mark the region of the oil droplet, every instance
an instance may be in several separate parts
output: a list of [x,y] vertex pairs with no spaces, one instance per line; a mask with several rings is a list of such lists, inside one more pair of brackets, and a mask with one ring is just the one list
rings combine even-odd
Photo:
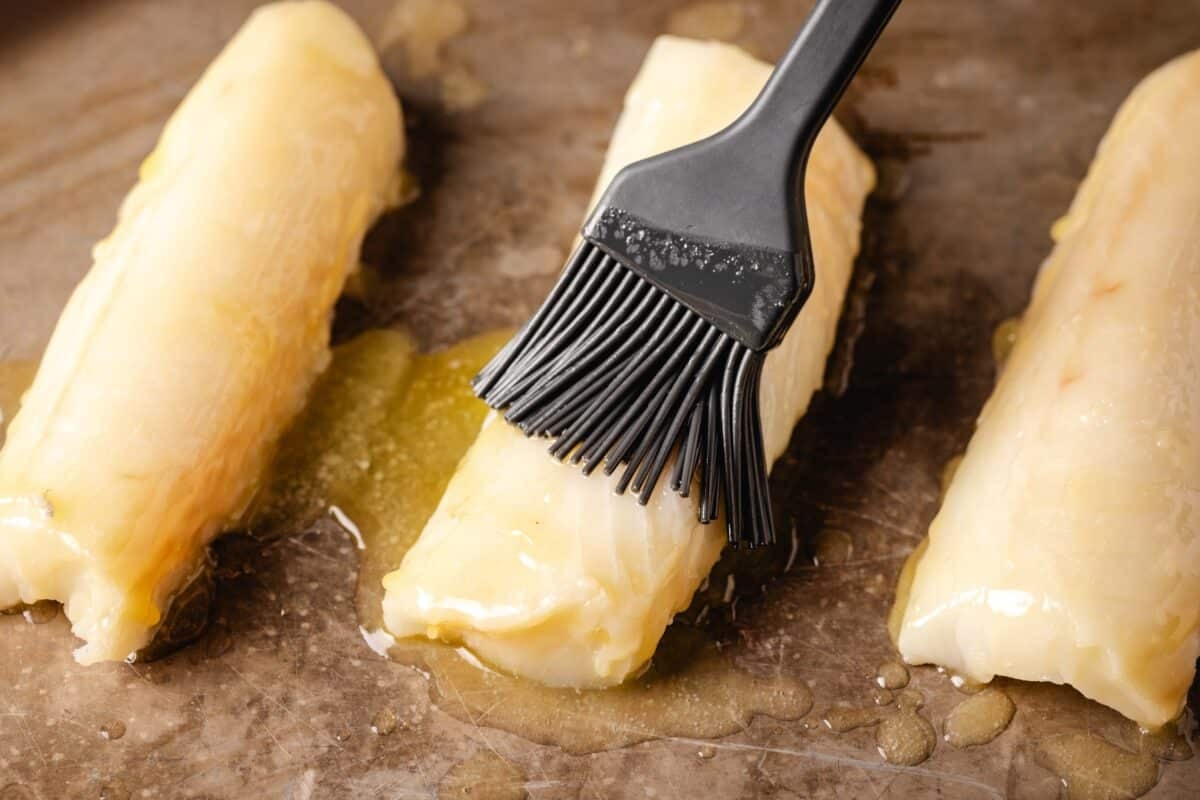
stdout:
[[414,78],[424,78],[433,74],[440,68],[443,45],[466,29],[469,18],[465,9],[457,0],[400,0],[393,8],[382,26],[378,47],[382,51],[396,45],[404,46],[408,73]]
[[716,753],[716,748],[711,745],[704,745],[697,750],[696,756],[703,760],[709,760],[715,757]]
[[[250,524],[265,529],[316,516],[335,503],[356,523],[364,541],[356,606],[361,626],[370,632],[381,628],[382,577],[397,566],[436,506],[461,457],[475,438],[487,408],[471,394],[469,380],[510,336],[507,332],[485,335],[430,355],[417,355],[410,337],[394,331],[375,331],[338,348],[300,420],[282,442],[273,475]],[[672,735],[706,740],[737,732],[759,714],[792,721],[806,716],[812,705],[811,691],[801,678],[786,673],[763,676],[748,673],[718,646],[713,634],[729,615],[713,610],[702,629],[690,609],[665,635],[646,673],[624,686],[600,691],[554,690],[481,668],[455,649],[435,642],[405,640],[390,646],[389,656],[427,673],[433,702],[457,719],[507,730],[539,743],[557,745],[572,753],[592,752]],[[700,592],[696,601],[718,608],[731,570],[738,568],[738,586],[758,587],[781,569],[781,558],[767,549],[731,555],[716,567],[708,595]],[[370,463],[367,473],[356,465]]]
[[876,706],[885,706],[894,703],[895,699],[893,692],[887,689],[876,686],[872,688],[872,700]]
[[442,102],[449,111],[456,112],[468,111],[481,105],[488,95],[489,91],[488,86],[465,67],[458,66],[449,69],[443,73],[440,79],[440,87]]
[[881,688],[891,690],[902,689],[907,686],[910,678],[909,673],[904,664],[897,661],[889,661],[882,664],[877,668],[875,682]]
[[943,468],[940,478],[940,499],[944,499],[953,480],[960,466],[964,456],[961,454],[953,457],[947,461]]
[[813,546],[813,563],[818,566],[823,566],[843,564],[849,560],[853,552],[853,540],[847,532],[838,529],[826,528],[815,535]]
[[126,734],[126,725],[118,719],[101,725],[100,732],[101,737],[106,740],[113,741],[121,739]]
[[986,682],[976,681],[970,678],[955,672],[948,672],[949,679],[953,687],[960,693],[970,695],[974,695],[979,693],[986,689],[988,685]]
[[1160,760],[1171,761],[1182,761],[1191,759],[1194,754],[1192,747],[1184,733],[1167,726],[1154,730],[1140,729],[1139,751]]
[[[415,345],[408,335],[394,331],[373,331],[335,349],[333,360],[314,388],[304,410],[280,444],[265,488],[258,494],[244,526],[257,534],[267,535],[293,525],[310,523],[335,503],[362,526],[360,507],[346,501],[346,495],[357,496],[360,483],[370,484],[380,468],[386,469],[404,458],[397,444],[389,447],[385,437],[372,436],[401,405],[415,358]],[[365,474],[356,465],[363,460],[375,466]],[[377,452],[382,461],[371,458]],[[378,499],[371,493],[367,500]]]
[[843,733],[853,730],[878,724],[882,718],[880,710],[875,708],[834,707],[823,716],[822,723],[834,733]]
[[673,626],[667,630],[647,672],[621,686],[602,690],[581,691],[552,689],[474,666],[453,649],[435,643],[400,641],[392,651],[397,660],[421,666],[431,674],[431,694],[438,707],[457,718],[507,730],[541,744],[555,745],[574,755],[618,748],[653,739],[671,737],[714,739],[741,731],[759,714],[786,721],[802,719],[812,707],[812,693],[804,681],[786,674],[761,676],[743,671],[713,643],[706,632],[684,626]]
[[917,712],[921,699],[914,702],[907,689],[898,699],[898,711],[885,718],[876,730],[876,743],[879,754],[889,763],[905,766],[913,766],[928,759],[936,747],[937,735],[931,723]]
[[902,691],[898,694],[896,703],[901,709],[910,710],[915,710],[924,706],[924,697],[919,691],[909,688]]
[[36,373],[38,362],[30,360],[12,360],[10,361],[0,361],[0,445],[4,440],[4,435],[7,425],[16,414],[20,404],[21,397],[31,384]]
[[887,630],[893,646],[899,647],[899,638],[917,565],[928,548],[928,537],[926,537],[918,545],[905,561],[898,578],[895,599],[887,620]]
[[1156,729],[1148,729],[1132,725],[1132,735],[1126,738],[1131,740],[1132,749],[1163,761],[1181,761],[1191,759],[1194,754],[1188,735],[1193,723],[1191,709],[1186,709],[1178,719]]
[[994,331],[992,339],[992,353],[998,367],[1002,368],[1012,353],[1017,343],[1021,321],[1019,316],[1002,321]]
[[1067,734],[1046,739],[1039,743],[1035,756],[1037,763],[1060,777],[1071,800],[1125,800],[1142,796],[1157,784],[1159,773],[1158,763],[1149,755],[1132,753],[1097,737],[1084,734]]
[[746,15],[744,7],[736,2],[698,2],[674,11],[669,17],[666,28],[669,33],[679,36],[697,39],[714,39],[727,41],[737,36],[743,30]]
[[443,779],[438,789],[437,800],[452,800],[456,798],[469,798],[473,800],[523,800],[527,797],[524,774],[511,762],[490,751],[483,751],[474,755],[452,768]]
[[390,709],[384,709],[375,714],[371,722],[371,729],[374,734],[381,736],[387,736],[394,732],[398,726],[398,718],[395,712]]
[[944,739],[953,746],[959,748],[981,745],[991,741],[1001,734],[1009,725],[1016,711],[1015,704],[1005,692],[996,688],[988,688],[958,704],[949,714],[944,723]]

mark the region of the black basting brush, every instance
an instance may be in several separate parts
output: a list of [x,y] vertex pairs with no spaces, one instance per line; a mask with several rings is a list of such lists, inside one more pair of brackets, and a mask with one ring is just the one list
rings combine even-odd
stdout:
[[698,481],[700,521],[707,523],[724,514],[730,543],[754,546],[775,541],[759,408],[759,382],[767,350],[778,345],[811,292],[815,278],[804,201],[804,175],[811,146],[836,103],[898,5],[900,0],[821,0],[752,106],[728,128],[702,141],[627,166],[614,179],[582,230],[582,240],[541,309],[472,382],[477,395],[529,435],[552,438],[551,455],[580,465],[588,475],[602,465],[606,475],[622,469],[616,492],[634,491],[642,504],[647,503],[674,452],[670,486],[685,497]]

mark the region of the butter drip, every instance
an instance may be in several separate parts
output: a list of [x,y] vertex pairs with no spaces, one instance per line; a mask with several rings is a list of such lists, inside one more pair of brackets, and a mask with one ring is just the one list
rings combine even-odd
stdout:
[[470,392],[469,379],[508,338],[509,332],[486,334],[430,355],[418,353],[412,337],[395,331],[373,331],[335,350],[332,363],[314,391],[306,411],[281,444],[270,482],[261,490],[247,525],[261,532],[290,530],[331,512],[362,547],[357,604],[360,625],[373,647],[427,675],[431,696],[441,709],[461,720],[508,730],[524,737],[579,753],[607,749],[665,736],[712,738],[738,732],[759,714],[787,720],[802,718],[812,707],[812,693],[804,681],[785,672],[758,675],[720,649],[739,584],[757,589],[782,567],[770,553],[731,555],[718,564],[712,580],[662,640],[647,671],[619,688],[589,691],[548,688],[495,671],[464,648],[434,642],[393,639],[381,629],[382,576],[398,564],[434,509],[461,456],[474,439],[487,410]]

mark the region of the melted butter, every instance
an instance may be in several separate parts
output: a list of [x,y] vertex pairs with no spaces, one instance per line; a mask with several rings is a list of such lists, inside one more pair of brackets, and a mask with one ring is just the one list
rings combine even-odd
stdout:
[[987,688],[988,683],[977,681],[965,676],[952,671],[946,672],[953,687],[959,692],[963,694],[972,695],[978,694]]
[[895,690],[902,689],[907,686],[910,678],[908,670],[904,664],[897,661],[889,661],[878,665],[875,681],[878,687],[889,690]]
[[1007,729],[1016,711],[1015,704],[1005,692],[996,688],[988,688],[958,704],[948,715],[944,723],[944,739],[953,746],[959,748],[981,745],[991,741]]
[[1002,368],[1010,356],[1017,343],[1021,320],[1018,316],[1002,321],[994,331],[992,339],[992,353],[998,368]]
[[[892,644],[898,648],[900,634],[916,570],[922,557],[928,548],[929,540],[926,535],[905,561],[898,578],[894,601],[887,618],[887,628]],[[959,455],[951,458],[944,466],[940,478],[940,497],[943,499],[961,463],[963,456]]]
[[663,737],[715,738],[741,731],[759,714],[786,720],[800,719],[812,708],[812,693],[804,682],[784,676],[760,676],[743,671],[702,631],[679,624],[668,629],[647,672],[622,686],[609,689],[580,691],[548,688],[479,667],[474,660],[444,645],[413,641],[399,641],[390,652],[394,659],[417,666],[430,674],[432,697],[441,709],[462,720],[507,730],[538,743],[558,746],[568,752],[579,754],[627,746],[639,742]]
[[1173,761],[1181,761],[1191,759],[1194,755],[1192,747],[1185,734],[1177,726],[1169,725],[1155,730],[1139,729],[1139,738],[1138,745],[1139,751],[1160,760]]
[[[915,689],[903,688],[896,694],[877,685],[874,689],[873,705],[862,707],[837,706],[828,710],[822,718],[822,723],[834,733],[842,734],[862,728],[875,726],[876,751],[887,762],[903,766],[913,766],[929,758],[936,747],[937,739],[936,733],[930,721],[919,712],[924,703],[924,696]],[[880,665],[880,676],[891,673],[895,683],[908,684],[908,670],[894,661]],[[900,674],[893,669],[897,666],[903,670],[903,683],[899,681]]]
[[335,350],[331,365],[314,390],[306,411],[282,442],[269,485],[261,492],[248,526],[262,530],[292,528],[336,508],[337,516],[362,544],[357,607],[363,630],[393,659],[412,666],[428,676],[431,697],[442,710],[464,721],[498,728],[578,754],[669,736],[713,738],[741,731],[757,714],[792,720],[806,716],[812,705],[812,693],[803,681],[787,675],[758,676],[738,666],[721,644],[734,615],[739,592],[754,592],[782,570],[781,559],[768,549],[731,552],[715,568],[708,585],[698,591],[692,607],[666,633],[647,672],[622,687],[595,691],[550,689],[487,669],[467,651],[434,642],[405,640],[391,644],[381,630],[382,577],[397,566],[434,510],[461,457],[476,436],[487,409],[471,393],[468,380],[509,337],[508,332],[485,335],[431,355],[418,354],[410,337],[394,331],[371,332]]
[[400,0],[393,7],[382,27],[378,47],[382,51],[396,45],[402,46],[405,50],[407,69],[413,78],[421,78],[433,75],[441,66],[441,56],[444,45],[467,28],[468,14],[463,5],[456,0]]
[[950,486],[960,466],[964,456],[961,454],[955,456],[948,460],[944,466],[940,475],[939,485],[940,489],[940,499],[944,500]]
[[1039,743],[1035,756],[1037,763],[1060,777],[1070,800],[1125,800],[1142,796],[1157,784],[1159,773],[1158,762],[1150,755],[1130,752],[1097,737],[1085,734],[1069,734],[1050,738]]
[[332,362],[314,388],[304,411],[282,440],[270,472],[269,481],[257,497],[244,525],[255,533],[269,533],[297,523],[307,524],[334,505],[358,497],[357,487],[363,480],[371,480],[380,466],[371,460],[387,442],[377,441],[374,433],[390,414],[390,407],[402,400],[417,350],[409,335],[393,331],[372,331],[335,350]]
[[834,733],[844,733],[864,727],[876,725],[883,719],[882,712],[877,708],[865,707],[861,708],[851,707],[833,707],[822,718],[822,723]]
[[470,111],[482,104],[489,94],[489,87],[466,67],[458,66],[446,70],[440,77],[440,90],[443,104],[452,112]]
[[898,641],[916,570],[920,560],[928,547],[928,539],[926,536],[907,558],[901,570],[897,583],[895,600],[887,618],[887,629],[893,645],[898,647]]
[[1125,742],[1132,749],[1162,761],[1181,761],[1190,759],[1194,755],[1189,735],[1194,725],[1194,719],[1191,710],[1185,708],[1183,714],[1177,719],[1158,728],[1148,729],[1135,725],[1131,726]]
[[127,727],[123,721],[115,720],[102,725],[99,732],[102,738],[109,741],[113,741],[121,739],[127,731]]
[[403,48],[406,61],[406,72],[413,78],[422,79],[436,77],[443,105],[451,112],[467,111],[479,106],[489,95],[489,86],[463,64],[444,61],[443,54],[446,44],[465,30],[469,20],[466,8],[456,0],[399,0],[392,9],[382,27],[382,33],[379,38],[381,52],[395,45]]
[[21,398],[32,382],[38,366],[38,361],[13,360],[9,361],[0,361],[0,444],[2,444],[7,426],[18,410]]
[[440,783],[437,795],[438,800],[452,800],[459,798],[474,800],[522,800],[528,796],[525,788],[526,778],[520,769],[491,750],[480,752],[451,768]]
[[670,15],[666,26],[669,33],[689,38],[699,39],[732,40],[743,30],[746,19],[746,9],[738,2],[707,1],[694,3],[677,10]]
[[936,747],[937,737],[933,725],[918,712],[923,704],[923,697],[916,690],[906,689],[897,697],[897,711],[883,719],[876,730],[877,751],[889,763],[905,766],[913,766],[928,759]]
[[[34,380],[39,362],[34,360],[0,361],[0,448],[3,444],[7,427],[19,409],[22,397]],[[58,614],[61,607],[59,603],[49,600],[40,600],[31,604],[21,604],[0,610],[0,614],[11,615],[20,614],[30,624],[44,624],[53,620]]]
[[400,720],[395,711],[389,708],[385,708],[377,712],[373,717],[371,721],[370,727],[373,733],[378,736],[389,736],[401,726]]

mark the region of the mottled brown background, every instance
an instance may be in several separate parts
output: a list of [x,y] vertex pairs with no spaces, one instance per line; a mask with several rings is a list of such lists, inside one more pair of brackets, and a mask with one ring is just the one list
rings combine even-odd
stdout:
[[[935,510],[939,467],[963,446],[994,377],[988,342],[995,323],[1021,310],[1055,217],[1064,211],[1118,103],[1144,73],[1200,42],[1199,0],[907,0],[838,114],[880,165],[882,184],[868,211],[868,240],[858,270],[855,323],[845,325],[835,381],[845,392],[820,398],[799,430],[775,489],[803,532],[836,527],[851,534],[855,550],[844,565],[796,570],[740,615],[746,658],[772,662],[813,682],[817,713],[839,698],[860,699],[876,664],[890,653],[882,624],[895,574]],[[203,641],[168,659],[148,665],[75,666],[65,622],[31,626],[16,616],[0,623],[0,798],[117,797],[431,797],[449,768],[477,752],[496,752],[522,772],[529,797],[1052,797],[1059,789],[1055,778],[1032,763],[1031,745],[1050,731],[1090,730],[1119,741],[1128,723],[1068,690],[1042,686],[1009,687],[1020,708],[1012,729],[989,747],[957,752],[944,745],[919,768],[882,765],[868,730],[840,737],[764,718],[717,744],[715,758],[699,760],[695,742],[661,740],[589,756],[571,756],[496,730],[461,723],[431,705],[424,678],[365,649],[353,618],[354,558],[345,534],[323,525],[269,544],[225,545],[215,628]],[[388,277],[366,302],[342,304],[339,336],[373,324],[404,323],[429,346],[523,319],[549,283],[580,217],[624,91],[653,35],[662,30],[677,0],[471,0],[469,30],[450,44],[447,57],[482,77],[490,89],[483,106],[454,114],[441,107],[434,81],[406,79],[402,51],[385,47],[384,60],[410,112],[413,170],[421,176],[425,195],[369,241],[368,256]],[[252,0],[106,2],[0,3],[0,358],[37,355],[69,291],[89,265],[89,246],[111,228],[116,207],[166,117],[251,7]],[[746,24],[735,40],[764,57],[777,57],[809,6],[804,0],[745,0]],[[1200,759],[1166,768],[1152,798],[1196,796]],[[914,673],[935,724],[959,698],[932,669]],[[369,32],[379,32],[392,0],[346,0],[343,4]],[[383,706],[399,710],[409,728],[381,738],[369,732],[370,717]],[[128,725],[124,738],[107,743],[98,730],[113,719]]]

